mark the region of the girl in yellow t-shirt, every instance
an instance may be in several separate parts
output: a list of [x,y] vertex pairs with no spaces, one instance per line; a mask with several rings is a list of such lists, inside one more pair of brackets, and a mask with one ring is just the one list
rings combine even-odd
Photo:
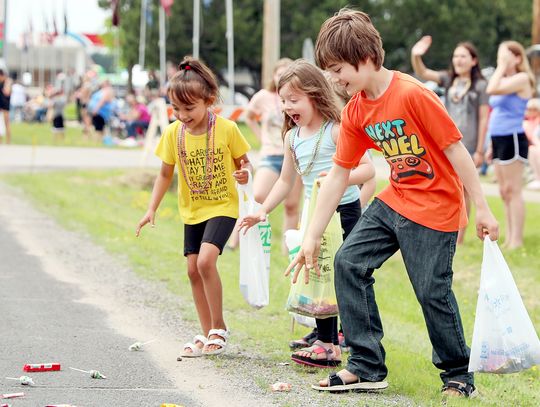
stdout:
[[234,181],[245,185],[251,165],[246,154],[250,147],[235,123],[213,113],[210,108],[218,98],[218,84],[211,70],[198,60],[186,56],[179,66],[179,70],[170,81],[168,93],[177,120],[166,128],[156,149],[156,154],[162,161],[161,169],[156,179],[147,212],[138,224],[136,232],[137,237],[142,227],[149,223],[153,226],[157,209],[173,178],[175,165],[179,166],[178,189],[178,200],[179,210],[184,226],[184,254],[187,259],[187,270],[199,319],[204,335],[196,335],[191,343],[186,343],[182,353],[182,357],[195,357],[222,353],[226,349],[229,332],[224,321],[222,309],[222,287],[217,268],[217,260],[233,229],[238,215],[238,197]]

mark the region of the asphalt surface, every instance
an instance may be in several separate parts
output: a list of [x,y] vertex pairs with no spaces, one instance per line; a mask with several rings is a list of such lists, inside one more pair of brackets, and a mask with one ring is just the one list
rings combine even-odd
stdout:
[[[159,406],[165,402],[188,406],[199,405],[186,394],[182,394],[144,352],[131,352],[127,349],[134,339],[120,335],[106,323],[107,317],[104,312],[93,306],[80,301],[83,294],[77,286],[59,281],[44,271],[40,258],[29,254],[24,247],[5,226],[5,219],[0,218],[0,332],[0,394],[24,392],[25,397],[11,400],[0,400],[0,406],[4,401],[15,407],[30,406],[34,407],[52,404],[68,404],[87,407],[130,406]],[[24,363],[61,362],[61,372],[28,373],[23,372]],[[85,370],[95,369],[107,376],[106,380],[93,379],[87,374],[70,370],[70,366]],[[28,374],[34,381],[36,386],[21,386],[18,382],[5,379],[5,377],[17,377]],[[16,219],[18,227],[22,228],[34,221],[33,219]]]
[[123,168],[148,167],[155,168],[160,166],[161,161],[151,152],[146,154],[140,149],[102,148],[57,147],[49,146],[38,146],[0,145],[0,172],[27,172],[49,170],[86,169]]

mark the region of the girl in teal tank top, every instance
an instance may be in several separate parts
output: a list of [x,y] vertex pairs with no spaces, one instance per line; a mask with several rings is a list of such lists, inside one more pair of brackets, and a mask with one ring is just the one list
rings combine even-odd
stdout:
[[[330,171],[333,165],[332,158],[335,152],[339,131],[340,113],[336,95],[320,69],[305,61],[297,59],[281,77],[278,84],[278,90],[285,119],[282,134],[284,138],[284,163],[278,180],[262,204],[260,212],[246,217],[240,221],[240,229],[248,229],[266,218],[269,213],[284,200],[291,191],[298,176],[301,176],[306,191],[305,198],[310,198],[313,184],[320,174]],[[293,362],[318,367],[329,367],[338,366],[341,362],[341,353],[338,340],[337,317],[322,319],[317,319],[317,340],[310,346],[295,352],[292,356]],[[367,154],[362,159],[355,170],[351,172],[349,185],[337,209],[340,216],[345,238],[353,228],[360,215],[360,195],[358,185],[362,184],[374,176],[375,170]]]

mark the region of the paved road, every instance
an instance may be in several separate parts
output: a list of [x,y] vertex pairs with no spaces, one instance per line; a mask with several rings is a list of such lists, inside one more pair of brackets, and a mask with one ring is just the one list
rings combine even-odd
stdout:
[[160,166],[160,161],[153,153],[145,156],[141,149],[101,148],[88,148],[41,146],[36,147],[12,145],[0,145],[0,172],[22,172],[46,170],[77,169],[122,168],[132,168],[144,166],[149,167],[156,167]]
[[[15,238],[12,230],[6,229],[6,221],[4,212],[0,218],[0,332],[0,393],[12,393],[24,391],[26,397],[9,402],[15,407],[29,406],[34,407],[57,403],[67,403],[82,406],[108,407],[117,406],[158,406],[162,403],[167,402],[190,406],[197,404],[175,387],[164,372],[158,368],[145,352],[129,352],[128,347],[134,340],[119,334],[106,323],[107,317],[104,312],[93,306],[80,301],[83,294],[76,285],[58,281],[45,271],[40,258],[29,254],[24,246]],[[23,373],[22,368],[24,363],[60,362],[63,369],[59,372],[35,373]],[[24,387],[13,381],[5,380],[5,376],[18,377],[24,374],[30,375],[36,383],[36,387]],[[83,373],[68,370],[69,366],[90,370],[96,369],[108,376],[107,380],[96,380]],[[36,219],[12,219],[22,228]]]

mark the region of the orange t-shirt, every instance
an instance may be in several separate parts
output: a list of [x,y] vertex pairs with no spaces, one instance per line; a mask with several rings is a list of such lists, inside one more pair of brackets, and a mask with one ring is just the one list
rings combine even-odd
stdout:
[[388,88],[382,96],[374,100],[367,99],[362,92],[354,96],[343,110],[341,129],[334,158],[334,163],[349,169],[356,167],[367,149],[372,148],[382,151],[391,168],[390,184],[377,196],[395,211],[412,221],[435,230],[448,232],[457,230],[466,225],[467,219],[463,199],[463,185],[443,150],[463,138],[436,95],[411,76],[396,71]]

